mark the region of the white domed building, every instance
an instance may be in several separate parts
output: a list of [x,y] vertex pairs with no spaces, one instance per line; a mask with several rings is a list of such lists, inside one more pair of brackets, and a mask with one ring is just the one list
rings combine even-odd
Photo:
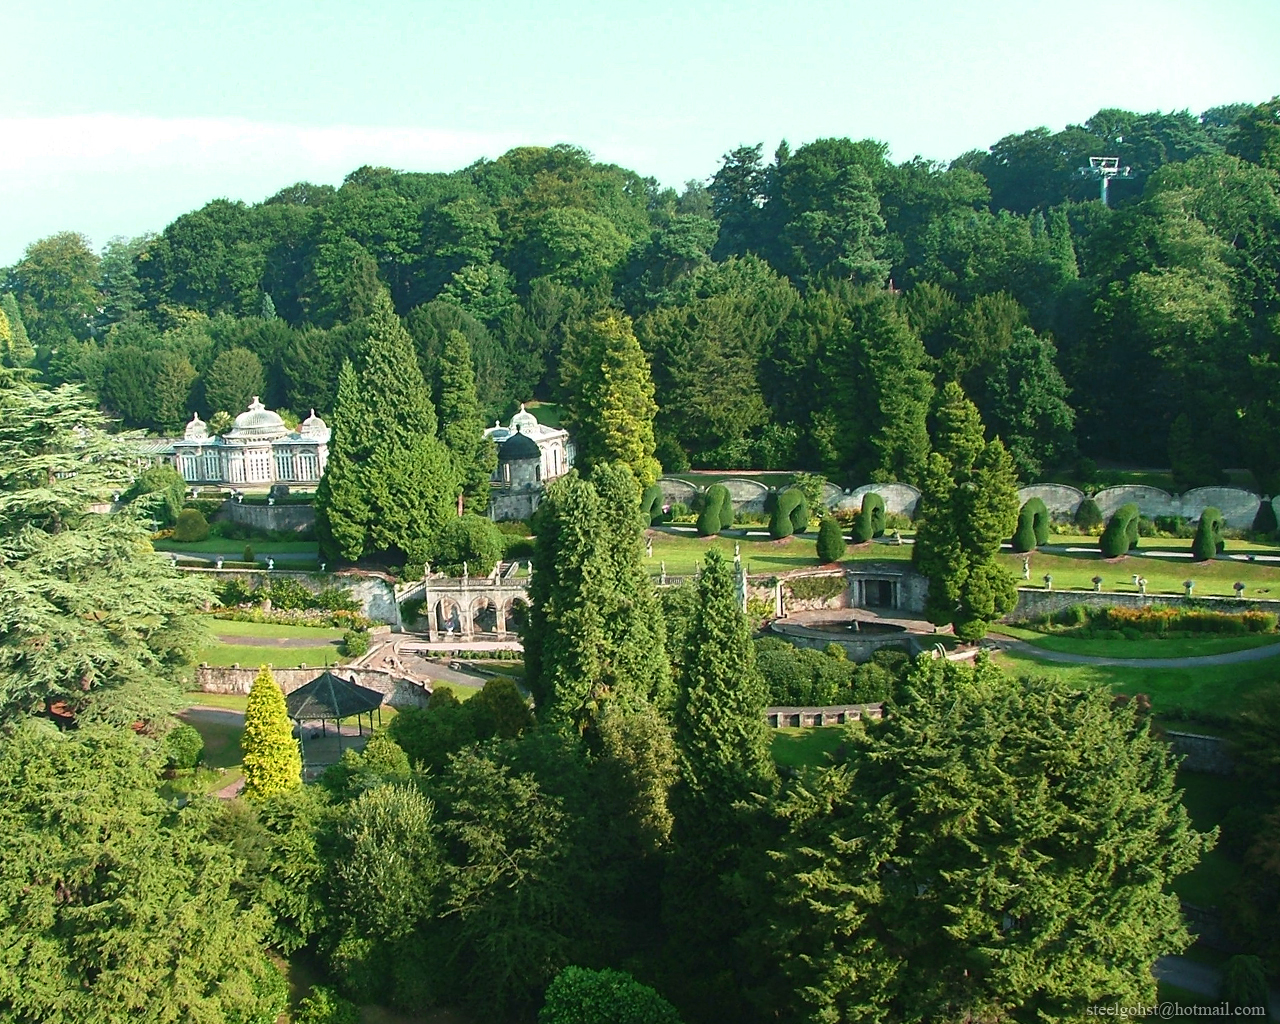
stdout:
[[172,462],[189,484],[249,486],[268,486],[273,484],[316,485],[324,472],[331,431],[313,409],[296,431],[291,430],[276,412],[266,409],[256,395],[246,411],[237,416],[231,429],[221,436],[210,436],[205,422],[195,415],[184,431],[183,439],[173,442]]
[[575,454],[574,444],[567,431],[541,424],[523,404],[505,428],[499,423],[485,430],[485,435],[495,442],[498,452],[498,464],[491,481],[491,501],[489,515],[496,520],[528,519],[537,507],[545,484],[568,472],[573,465]]

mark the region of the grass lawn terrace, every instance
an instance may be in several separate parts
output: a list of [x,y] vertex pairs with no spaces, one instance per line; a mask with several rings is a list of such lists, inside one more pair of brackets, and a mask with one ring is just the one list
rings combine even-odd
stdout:
[[[732,560],[735,543],[739,545],[742,559],[751,574],[780,573],[819,566],[816,551],[816,531],[779,540],[770,539],[764,527],[749,527],[756,535],[744,535],[740,529],[735,527],[716,537],[699,537],[693,532],[670,533],[665,530],[651,530],[648,535],[653,539],[653,556],[644,560],[650,574],[657,575],[663,562],[669,575],[684,575],[692,573],[695,565],[703,563],[709,550],[717,550],[728,560]],[[864,560],[910,560],[912,546],[881,543],[872,543],[849,548],[842,565]]]

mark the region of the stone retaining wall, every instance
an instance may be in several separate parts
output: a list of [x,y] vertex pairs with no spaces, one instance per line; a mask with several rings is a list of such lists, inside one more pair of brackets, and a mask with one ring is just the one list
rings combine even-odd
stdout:
[[1222,737],[1177,731],[1166,731],[1166,736],[1174,753],[1183,757],[1181,768],[1186,771],[1221,775],[1231,775],[1234,770],[1234,763],[1230,753],[1228,741]]
[[218,517],[262,531],[292,532],[301,533],[315,526],[315,510],[312,504],[280,504],[272,506],[257,504],[247,504],[229,500],[219,510]]
[[[385,694],[387,705],[398,708],[426,706],[432,690],[427,685],[377,669],[339,667],[328,669],[340,677]],[[259,669],[209,666],[203,665],[196,668],[196,689],[208,693],[247,695]],[[272,669],[272,676],[286,695],[314,680],[327,669],[317,668]]]
[[249,583],[255,588],[271,579],[286,578],[297,581],[313,593],[335,586],[346,590],[352,599],[360,603],[360,613],[374,621],[400,628],[399,609],[392,583],[377,576],[349,573],[309,573],[282,569],[274,570],[221,569],[189,567],[182,571],[204,574],[210,577],[216,585],[228,579],[235,578]]
[[1188,598],[1176,595],[1074,590],[1049,590],[1019,587],[1017,607],[1005,617],[1004,621],[1015,622],[1045,614],[1050,614],[1073,605],[1096,607],[1115,606],[1137,608],[1155,605],[1165,605],[1236,614],[1247,611],[1268,611],[1280,614],[1280,600],[1207,596]]

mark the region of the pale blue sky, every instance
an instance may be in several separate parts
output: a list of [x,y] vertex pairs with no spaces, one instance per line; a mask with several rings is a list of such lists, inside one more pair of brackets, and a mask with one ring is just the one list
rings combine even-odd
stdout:
[[899,160],[918,154],[944,160],[1015,131],[1082,121],[1102,106],[1169,110],[1266,99],[1280,91],[1280,0],[1121,0],[1051,4],[1030,0],[847,0],[632,2],[470,0],[360,4],[345,0],[113,0],[0,0],[0,267],[17,259],[28,242],[61,229],[80,230],[99,246],[112,235],[161,229],[177,215],[220,195],[254,202],[299,179],[333,183],[364,162],[417,170],[449,170],[516,145],[573,142],[670,185],[713,174],[723,153],[741,143],[799,144],[827,134],[882,138]]

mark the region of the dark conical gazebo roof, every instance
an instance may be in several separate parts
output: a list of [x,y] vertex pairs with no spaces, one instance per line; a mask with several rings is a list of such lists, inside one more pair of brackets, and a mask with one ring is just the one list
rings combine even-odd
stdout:
[[380,692],[345,680],[327,670],[315,679],[287,695],[286,704],[289,717],[296,721],[334,719],[340,719],[368,712],[381,707],[385,696]]

